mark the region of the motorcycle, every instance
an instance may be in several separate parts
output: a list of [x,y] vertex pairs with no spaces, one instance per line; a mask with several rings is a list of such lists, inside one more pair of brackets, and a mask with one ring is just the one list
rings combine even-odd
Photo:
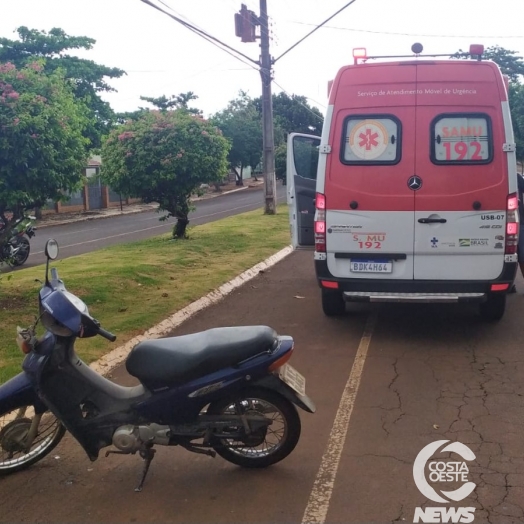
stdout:
[[[287,363],[293,353],[294,342],[291,336],[280,336],[268,326],[222,327],[187,335],[140,342],[132,349],[125,362],[128,373],[140,380],[140,385],[133,387],[120,386],[95,372],[78,357],[74,349],[75,339],[99,335],[113,342],[116,336],[102,328],[81,299],[67,291],[55,268],[49,272],[49,263],[58,257],[58,243],[50,238],[45,247],[47,261],[45,280],[39,293],[39,318],[33,327],[25,329],[18,328],[17,342],[25,356],[22,372],[0,387],[0,474],[11,473],[28,467],[45,457],[60,441],[67,429],[78,441],[92,461],[97,460],[101,449],[113,445],[105,454],[139,454],[143,461],[143,469],[135,491],[141,491],[157,445],[182,447],[189,451],[214,457],[218,454],[231,463],[248,468],[263,468],[281,461],[291,453],[299,441],[302,426],[296,406],[310,413],[315,413],[315,406],[305,392],[305,378]],[[35,329],[39,320],[47,330],[37,339]]]
[[[7,240],[0,249],[0,261],[8,264],[12,266],[22,266],[27,260],[30,253],[30,244],[29,240],[35,235],[36,228],[33,227],[32,222],[37,219],[33,216],[23,216],[15,223],[12,235]],[[0,233],[7,226],[0,221]]]

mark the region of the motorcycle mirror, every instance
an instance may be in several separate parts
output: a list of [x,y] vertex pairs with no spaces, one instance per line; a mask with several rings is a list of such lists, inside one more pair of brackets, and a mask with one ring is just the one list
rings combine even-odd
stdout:
[[58,242],[54,239],[50,239],[46,242],[45,249],[45,253],[46,257],[50,260],[54,260],[58,257],[59,249]]

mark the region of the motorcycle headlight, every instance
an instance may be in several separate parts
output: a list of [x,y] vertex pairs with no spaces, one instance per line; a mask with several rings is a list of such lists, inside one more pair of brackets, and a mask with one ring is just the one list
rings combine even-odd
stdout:
[[40,319],[43,325],[47,330],[56,335],[65,337],[73,335],[73,331],[68,328],[56,320],[45,308],[41,307],[40,310],[41,315]]

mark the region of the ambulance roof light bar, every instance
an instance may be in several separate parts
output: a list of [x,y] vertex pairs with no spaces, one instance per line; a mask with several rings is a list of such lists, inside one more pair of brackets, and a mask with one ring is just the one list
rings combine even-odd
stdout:
[[358,59],[365,60],[367,57],[367,53],[365,48],[354,48],[353,51],[354,65],[358,64]]
[[472,57],[476,56],[479,61],[482,59],[482,56],[484,52],[484,46],[480,44],[471,44],[470,46],[469,53]]
[[[469,53],[464,52],[449,54],[434,54],[422,55],[423,47],[419,42],[412,45],[411,50],[416,57],[456,57],[454,58],[467,57],[476,58],[480,61],[484,52],[484,46],[480,44],[474,44],[470,45]],[[403,58],[412,58],[414,55],[388,55],[368,56],[365,48],[354,48],[353,51],[354,64],[357,65],[359,61],[366,61],[372,59]]]

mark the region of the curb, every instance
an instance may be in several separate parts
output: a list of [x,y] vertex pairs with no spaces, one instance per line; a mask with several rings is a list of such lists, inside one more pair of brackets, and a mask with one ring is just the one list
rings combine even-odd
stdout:
[[[81,222],[104,219],[142,213],[158,209],[158,205],[153,203],[150,207],[120,211],[92,216],[54,221],[38,223],[34,226],[37,230],[74,223]],[[232,193],[248,189],[252,186],[245,186],[240,188],[217,194],[212,194],[206,198],[198,197],[190,200],[193,202],[208,200],[226,195]],[[143,206],[147,206],[147,204],[142,204]]]
[[146,331],[143,335],[139,335],[131,339],[121,346],[116,348],[96,361],[90,364],[91,368],[102,375],[106,375],[125,360],[127,356],[134,346],[143,340],[161,338],[197,313],[218,302],[242,285],[256,277],[261,272],[275,265],[293,252],[293,246],[288,246],[242,273],[238,276],[185,307],[158,324]]

